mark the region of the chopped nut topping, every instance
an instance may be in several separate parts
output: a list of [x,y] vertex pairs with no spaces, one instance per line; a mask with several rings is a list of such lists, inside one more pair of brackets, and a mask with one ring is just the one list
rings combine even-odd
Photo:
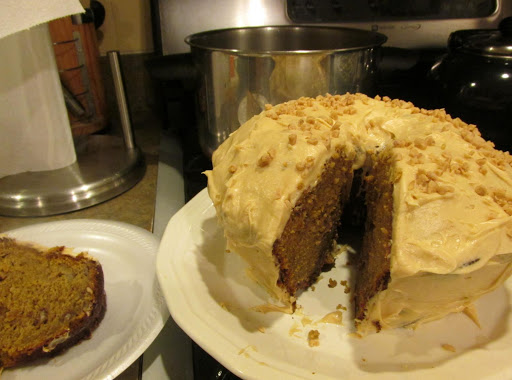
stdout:
[[297,135],[293,133],[288,136],[288,141],[290,145],[295,145],[297,141]]
[[451,352],[456,352],[456,350],[454,346],[449,344],[442,344],[441,347],[445,350]]
[[433,137],[431,136],[427,136],[425,140],[426,144],[429,146],[433,146],[435,145],[435,141]]
[[267,116],[272,119],[275,120],[276,120],[280,117],[279,116],[276,111],[271,110],[269,111],[267,111]]
[[357,109],[354,107],[350,106],[348,107],[347,107],[343,109],[343,113],[346,114],[353,115],[357,113]]
[[439,178],[435,173],[431,172],[427,172],[423,169],[419,169],[416,175],[416,180],[410,183],[408,187],[411,191],[415,185],[419,187],[422,191],[428,194],[436,193],[440,195],[445,195],[445,194],[454,192],[455,189],[449,185],[443,185],[439,183]]
[[303,164],[305,168],[311,168],[314,164],[315,159],[314,158],[313,156],[307,156],[305,162]]
[[475,187],[475,191],[478,195],[483,196],[485,196],[487,193],[487,191],[485,187],[481,185],[479,185]]
[[414,143],[415,147],[421,150],[425,150],[426,149],[428,145],[426,141],[426,139],[416,138],[414,141]]
[[232,174],[236,172],[237,168],[235,165],[231,165],[229,168],[229,172],[232,173]]
[[270,150],[259,158],[258,162],[258,166],[261,167],[265,167],[269,165],[275,156],[275,149],[270,149]]
[[505,192],[505,191],[501,189],[497,189],[492,191],[491,195],[493,199],[508,215],[512,215],[512,197]]

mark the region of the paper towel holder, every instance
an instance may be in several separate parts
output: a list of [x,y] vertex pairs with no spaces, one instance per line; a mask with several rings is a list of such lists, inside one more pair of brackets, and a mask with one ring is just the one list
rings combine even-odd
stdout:
[[74,142],[77,158],[76,162],[66,167],[55,170],[21,173],[0,178],[0,215],[18,217],[50,216],[75,211],[99,204],[126,192],[142,179],[147,169],[143,154],[134,142],[128,106],[124,89],[122,73],[119,63],[119,52],[113,51],[108,53],[122,126],[123,137],[104,135],[88,135]]

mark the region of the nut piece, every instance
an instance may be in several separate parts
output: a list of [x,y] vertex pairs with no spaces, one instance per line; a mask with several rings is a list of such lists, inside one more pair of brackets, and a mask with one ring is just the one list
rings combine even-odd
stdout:
[[319,341],[319,336],[320,334],[318,330],[310,330],[308,334],[308,344],[310,347],[314,347],[319,346],[320,342]]
[[487,193],[487,191],[485,187],[481,185],[479,185],[475,187],[475,191],[478,195],[483,196],[485,196]]
[[265,167],[269,165],[275,156],[275,150],[271,149],[261,156],[258,161],[258,166],[261,167]]

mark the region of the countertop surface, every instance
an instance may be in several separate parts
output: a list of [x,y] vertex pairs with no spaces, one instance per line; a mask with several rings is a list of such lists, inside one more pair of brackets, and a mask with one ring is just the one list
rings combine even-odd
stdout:
[[[25,226],[53,221],[76,219],[100,219],[125,222],[145,229],[156,234],[160,238],[171,213],[177,211],[183,202],[183,195],[179,193],[176,205],[167,203],[157,218],[159,224],[158,231],[154,231],[155,223],[155,206],[157,195],[157,185],[158,173],[163,171],[165,180],[165,173],[175,169],[159,165],[160,141],[162,133],[160,120],[146,120],[138,123],[133,127],[136,145],[141,149],[145,157],[146,169],[143,178],[130,189],[115,197],[102,203],[77,211],[53,216],[39,217],[10,217],[0,216],[0,233]],[[143,357],[139,358],[122,373],[116,379],[127,380],[158,378],[170,378],[171,376],[160,370],[161,374],[156,375],[159,370],[150,368],[153,364],[162,354],[158,346],[151,348],[151,361],[143,362]],[[176,334],[176,328],[168,323],[164,329],[167,330],[171,329],[172,334]],[[148,377],[144,375],[145,371],[152,371],[156,374]],[[159,337],[160,341],[166,346],[166,338]],[[179,339],[185,339],[182,335]],[[159,186],[166,186],[165,183]]]

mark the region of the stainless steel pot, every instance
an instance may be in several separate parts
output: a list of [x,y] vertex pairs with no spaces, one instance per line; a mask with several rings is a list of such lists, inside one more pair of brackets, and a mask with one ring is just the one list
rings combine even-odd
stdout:
[[378,64],[378,48],[388,39],[380,33],[346,28],[314,26],[270,26],[226,29],[203,32],[189,36],[184,40],[190,45],[196,67],[199,73],[198,106],[199,139],[203,151],[209,156],[234,131],[247,120],[264,109],[265,104],[276,104],[303,96],[315,96],[328,93],[339,94],[349,92],[362,92],[373,96],[375,76]]

